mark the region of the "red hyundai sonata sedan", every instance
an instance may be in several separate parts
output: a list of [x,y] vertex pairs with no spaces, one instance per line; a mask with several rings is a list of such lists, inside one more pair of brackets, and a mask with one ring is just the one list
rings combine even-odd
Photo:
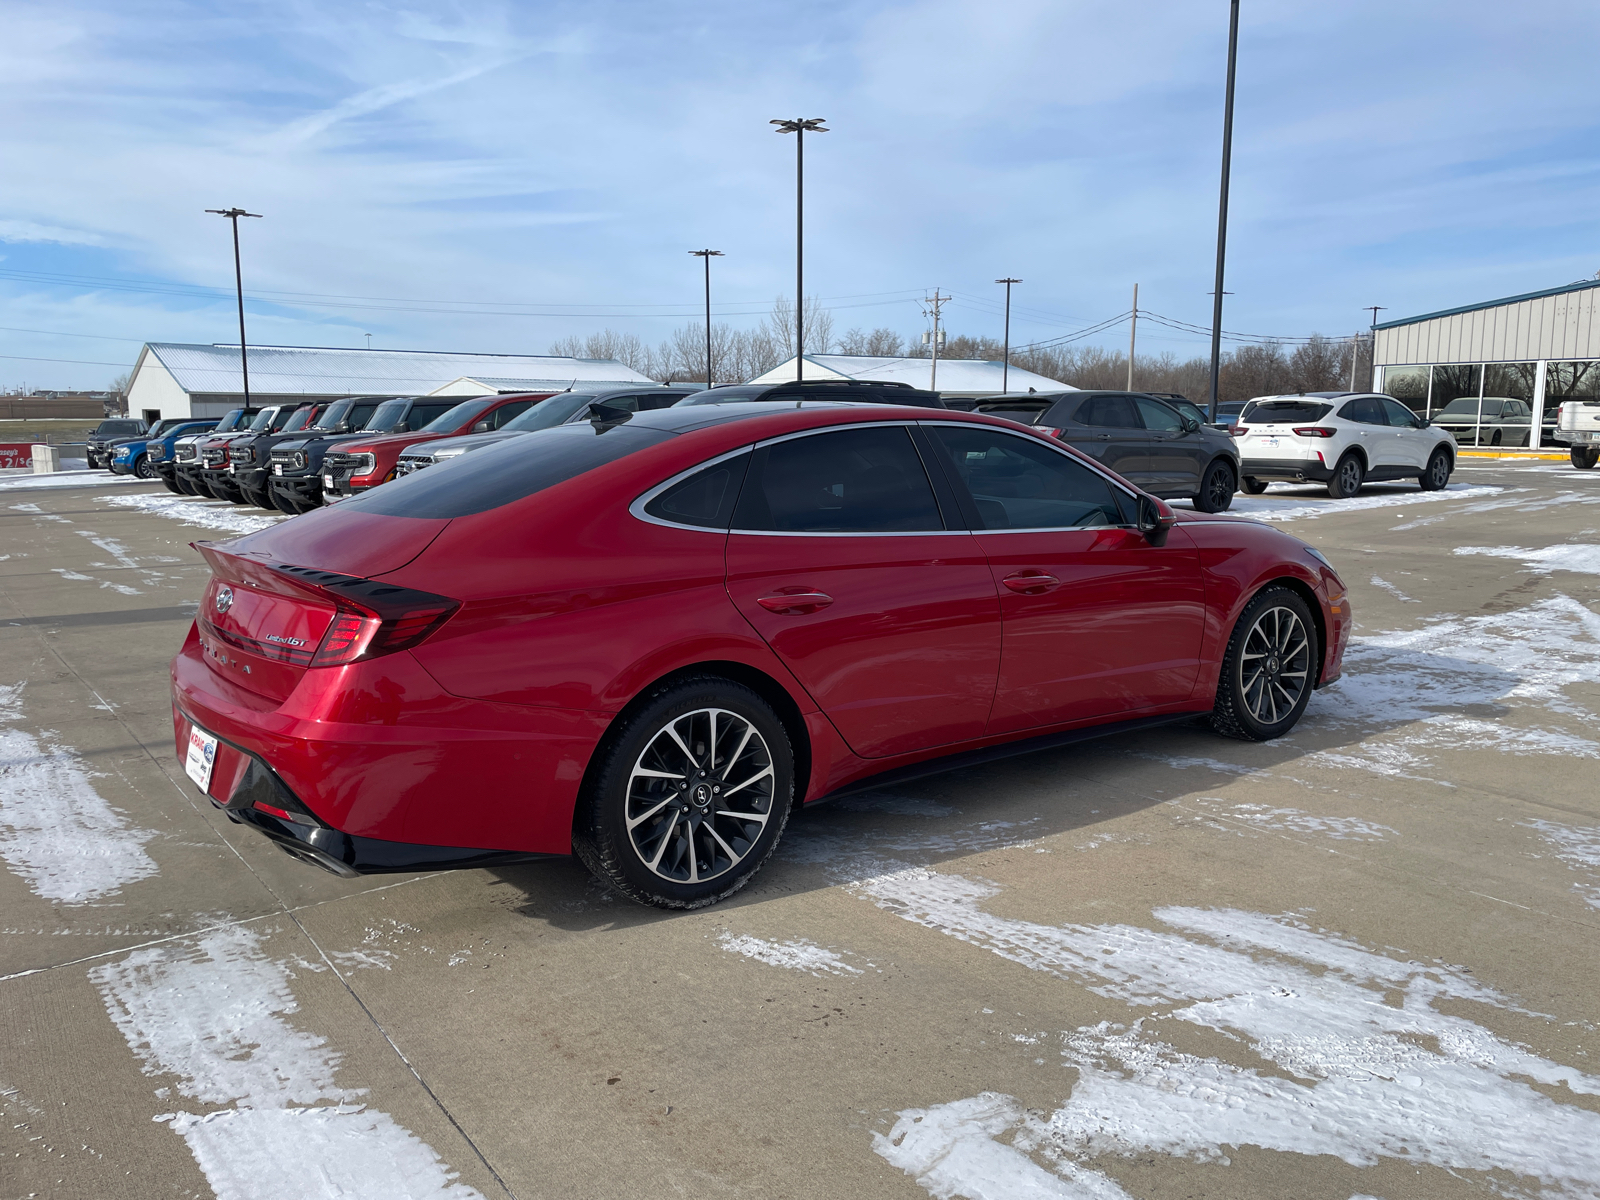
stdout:
[[213,572],[193,628],[171,667],[177,751],[192,779],[234,820],[252,825],[292,854],[343,875],[471,865],[575,852],[602,879],[639,902],[695,907],[731,895],[772,853],[792,808],[856,786],[1206,713],[1223,735],[1268,740],[1292,728],[1314,689],[1336,680],[1351,621],[1343,583],[1306,543],[1264,525],[1225,516],[1182,517],[1073,450],[999,418],[812,401],[805,404],[674,408],[546,430],[413,474],[361,497],[231,542],[198,544]]

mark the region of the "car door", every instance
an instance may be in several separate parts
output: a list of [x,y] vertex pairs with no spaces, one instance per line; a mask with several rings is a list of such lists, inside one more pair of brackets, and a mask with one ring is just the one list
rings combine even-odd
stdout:
[[1437,439],[1436,435],[1431,434],[1411,410],[1397,400],[1385,397],[1381,402],[1395,441],[1395,461],[1397,465],[1416,468],[1418,472],[1422,471]]
[[1397,449],[1381,399],[1375,396],[1356,397],[1339,410],[1339,416],[1354,423],[1354,439],[1365,455],[1368,476],[1379,476],[1396,465]]
[[1149,437],[1132,398],[1124,394],[1091,395],[1079,403],[1075,411],[1075,420],[1088,428],[1084,431],[1070,430],[1065,435],[1072,443],[1124,478],[1141,487],[1151,486]]
[[1173,407],[1153,398],[1138,396],[1134,401],[1148,435],[1149,475],[1151,482],[1165,493],[1193,495],[1199,492],[1202,471],[1209,461],[1209,454],[1198,432],[1189,429],[1180,413]]
[[957,514],[945,521],[920,455],[905,424],[883,423],[794,435],[757,448],[740,494],[727,544],[727,587],[735,606],[798,679],[856,755],[878,757],[925,749],[982,736],[991,706],[1000,651],[1000,614],[996,588],[985,557]]
[[1074,457],[1035,439],[979,426],[928,423],[924,430],[946,453],[945,462],[971,508],[969,517],[999,589],[1003,634],[1001,664],[987,733],[1004,733],[1139,710],[1189,699],[1198,677],[1205,616],[1203,587],[1197,551],[1180,529],[1174,529],[1163,546],[1153,546],[1132,524],[1132,498]]

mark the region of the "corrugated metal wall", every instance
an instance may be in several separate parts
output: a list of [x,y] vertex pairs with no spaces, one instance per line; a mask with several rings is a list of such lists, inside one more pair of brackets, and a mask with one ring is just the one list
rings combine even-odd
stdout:
[[1376,332],[1376,364],[1384,365],[1504,362],[1600,358],[1600,288],[1591,288],[1421,321]]

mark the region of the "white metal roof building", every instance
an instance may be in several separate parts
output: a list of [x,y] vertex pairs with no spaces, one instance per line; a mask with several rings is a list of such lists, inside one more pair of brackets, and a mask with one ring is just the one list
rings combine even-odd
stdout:
[[[649,378],[613,360],[543,356],[269,346],[248,349],[251,399],[257,405],[353,395],[491,394],[508,390],[561,390],[573,384],[628,385],[652,382]],[[129,413],[147,417],[218,416],[243,402],[243,384],[238,346],[147,342],[139,354],[128,391]],[[458,385],[471,387],[471,391],[446,390]]]
[[[1071,386],[1012,365],[1007,373],[1004,363],[998,360],[939,359],[935,387],[932,359],[819,354],[807,354],[804,361],[804,379],[844,379],[904,383],[914,387],[960,396],[1000,395],[1004,392],[1077,390]],[[791,359],[747,382],[754,384],[777,384],[792,381],[796,376],[796,361]]]
[[[1378,324],[1375,328],[1374,361],[1378,387],[1431,419],[1449,408],[1452,427],[1464,416],[1475,428],[1456,438],[1464,444],[1560,446],[1550,438],[1559,404],[1565,399],[1600,399],[1600,278]],[[1532,427],[1543,431],[1539,439],[1530,437]]]

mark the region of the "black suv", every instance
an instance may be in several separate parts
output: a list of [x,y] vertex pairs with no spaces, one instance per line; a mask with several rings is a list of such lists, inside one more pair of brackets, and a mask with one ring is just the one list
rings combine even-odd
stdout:
[[1205,425],[1168,402],[1146,393],[1118,391],[1077,391],[999,397],[979,403],[974,411],[1005,417],[1037,428],[1091,456],[1138,487],[1164,499],[1190,498],[1199,512],[1221,512],[1230,506],[1240,478],[1240,460],[1234,440],[1227,432]]
[[229,473],[228,449],[235,441],[264,432],[274,432],[282,429],[302,406],[297,404],[281,404],[264,407],[247,415],[250,419],[232,431],[214,430],[198,439],[195,444],[197,452],[193,461],[179,461],[177,471],[180,490],[186,483],[191,494],[238,502],[237,490]]
[[228,476],[227,481],[213,481],[213,489],[235,503],[245,503],[278,512],[268,493],[269,457],[271,449],[280,442],[300,435],[316,423],[329,406],[325,401],[301,406],[280,429],[268,430],[234,439],[227,446]]
[[322,504],[321,469],[325,455],[337,442],[353,440],[354,435],[417,430],[462,401],[463,397],[356,397],[334,402],[303,438],[281,440],[271,450],[268,501],[290,516],[311,510]]
[[146,422],[136,419],[108,419],[100,422],[86,439],[86,455],[88,467],[92,469],[107,469],[114,455],[112,444],[118,440],[135,438],[147,434]]
[[838,380],[803,380],[771,385],[750,384],[719,386],[697,392],[677,403],[681,406],[760,401],[835,400],[868,403],[904,405],[945,409],[940,393],[913,388],[908,384],[884,381]]

